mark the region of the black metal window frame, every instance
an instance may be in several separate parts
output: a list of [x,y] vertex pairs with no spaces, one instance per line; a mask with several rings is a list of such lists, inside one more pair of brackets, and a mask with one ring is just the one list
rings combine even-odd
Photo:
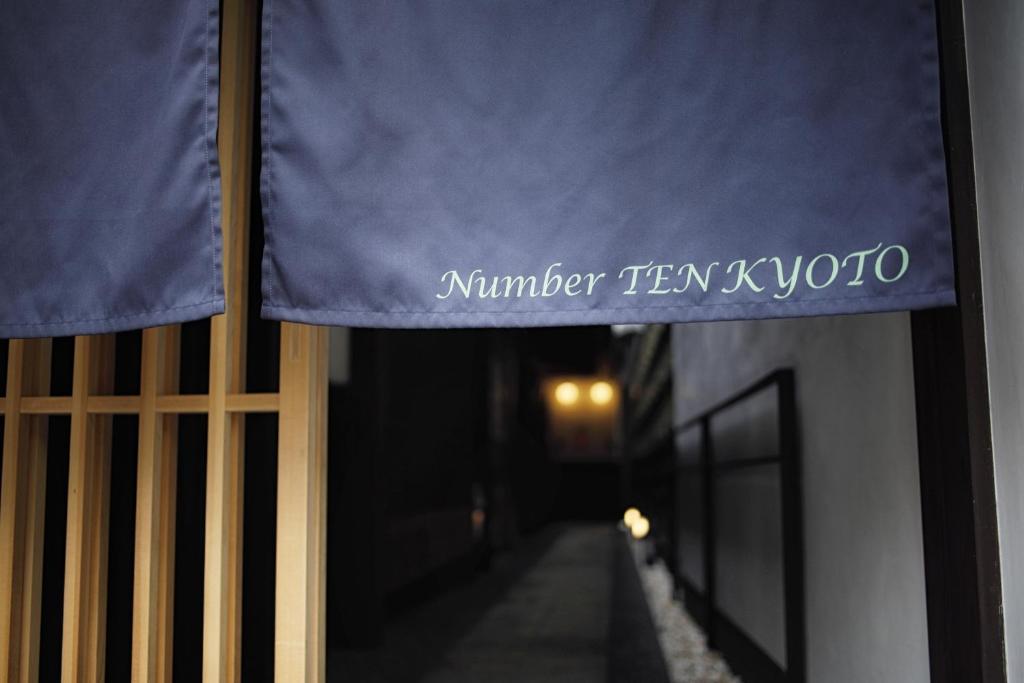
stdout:
[[[683,577],[677,565],[677,553],[672,551],[673,574],[682,586],[689,611],[696,616],[706,633],[709,646],[721,652],[735,672],[745,680],[794,683],[806,681],[806,635],[802,481],[795,388],[795,373],[790,367],[772,372],[744,389],[673,429],[674,435],[697,428],[700,434],[700,456],[697,464],[675,466],[696,468],[700,472],[703,527],[701,533],[704,585],[702,591]],[[718,608],[715,576],[717,571],[716,478],[732,471],[778,464],[780,478],[786,667],[782,667],[758,644]],[[711,425],[713,417],[773,387],[777,389],[778,444],[775,453],[724,460],[716,459]]]

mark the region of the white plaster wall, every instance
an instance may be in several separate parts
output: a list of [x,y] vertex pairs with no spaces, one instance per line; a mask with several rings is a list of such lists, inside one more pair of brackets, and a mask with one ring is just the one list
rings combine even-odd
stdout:
[[980,230],[984,301],[1000,542],[1008,673],[1008,681],[1024,681],[1024,468],[1024,274],[1024,0],[981,0],[965,3],[965,22]]
[[929,680],[926,613],[911,345],[908,314],[858,316],[677,325],[673,329],[677,421],[685,420],[781,366],[795,367],[803,456],[807,613],[808,672],[811,683],[916,682]]

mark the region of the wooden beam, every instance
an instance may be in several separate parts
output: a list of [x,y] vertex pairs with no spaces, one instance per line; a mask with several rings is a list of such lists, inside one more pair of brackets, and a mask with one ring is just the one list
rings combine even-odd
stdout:
[[277,413],[279,406],[279,395],[275,393],[254,393],[250,394],[229,394],[226,398],[226,408],[229,412],[246,413]]
[[118,396],[109,395],[90,397],[85,408],[89,414],[104,415],[113,415],[117,414],[126,415],[134,415],[139,413],[140,409],[140,397],[136,396]]
[[312,655],[315,659],[312,669],[314,681],[326,681],[326,630],[327,508],[328,485],[327,472],[327,454],[329,366],[330,329],[319,325],[315,329],[317,333],[316,366],[315,370],[316,390],[314,396],[314,405],[310,407],[315,420],[314,433],[316,453],[313,509],[316,513],[312,536],[315,542],[314,551],[316,559],[312,611],[315,628],[312,632]]
[[252,177],[253,104],[255,96],[257,14],[256,4],[245,0],[224,0],[222,7],[220,102],[218,141],[223,196],[221,222],[225,299],[225,313],[211,319],[211,330],[207,457],[206,549],[205,557],[203,679],[205,683],[235,682],[241,678],[241,614],[244,415],[228,410],[228,396],[244,393],[249,231]]
[[26,396],[21,398],[20,411],[22,415],[70,415],[71,411],[71,398],[66,396],[62,397],[38,396]]
[[138,465],[136,501],[132,647],[132,681],[165,683],[170,681],[172,673],[174,520],[176,489],[177,443],[177,423],[174,417],[159,414],[156,409],[158,394],[177,390],[179,359],[178,352],[179,326],[146,329],[143,333],[140,386],[142,390],[139,426]]
[[12,340],[8,347],[7,408],[3,444],[3,482],[0,494],[0,679],[14,683],[34,681],[38,678],[43,541],[46,486],[47,418],[24,416],[20,409],[23,394],[42,394],[49,390],[51,340],[37,340]]
[[324,680],[325,652],[324,632],[325,602],[326,490],[326,365],[328,341],[326,328],[283,323],[281,349],[276,561],[275,632],[275,680],[316,683]]
[[111,416],[89,415],[87,408],[91,394],[108,394],[113,388],[114,353],[114,335],[75,337],[69,465],[62,652],[62,681],[103,682],[105,675],[105,658],[107,547],[108,540]]
[[[156,674],[157,680],[172,681],[173,648],[174,580],[176,523],[177,464],[178,450],[178,416],[164,416],[162,445],[164,470],[161,479],[164,491],[161,500],[159,537],[166,540],[160,544],[159,564],[161,577],[166,577],[161,583],[156,607],[158,621]],[[180,378],[180,326],[174,326],[168,329],[164,344],[164,362],[161,370],[161,385],[169,392],[178,393]]]
[[158,396],[156,400],[156,412],[164,414],[204,414],[208,412],[209,408],[209,396],[204,394],[196,394],[194,395],[176,395]]
[[211,367],[207,451],[206,529],[205,550],[203,679],[206,683],[239,681],[240,675],[240,587],[242,534],[239,522],[242,499],[242,448],[231,426],[232,417],[226,410],[227,384],[232,381],[227,366],[229,338],[226,316],[218,316],[212,320],[211,345]]
[[[171,393],[156,396],[155,411],[161,414],[206,414],[209,410],[210,400],[208,394],[184,394]],[[225,408],[229,413],[276,413],[278,409],[278,393],[230,393],[226,395]],[[67,396],[32,396],[20,397],[20,415],[70,415],[72,411],[72,398]],[[85,410],[90,414],[139,414],[142,403],[142,396],[119,396],[90,396]],[[0,397],[0,415],[5,412],[5,400]]]

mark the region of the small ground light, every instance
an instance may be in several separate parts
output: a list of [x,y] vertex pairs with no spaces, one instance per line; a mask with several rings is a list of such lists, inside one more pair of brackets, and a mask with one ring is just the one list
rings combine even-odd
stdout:
[[631,528],[634,523],[642,516],[638,509],[634,507],[630,507],[625,512],[623,516],[623,523],[627,528]]
[[589,393],[591,401],[597,405],[605,405],[611,402],[614,392],[613,387],[608,382],[602,381],[598,381],[591,385]]
[[578,401],[579,395],[579,387],[573,382],[562,382],[555,388],[555,398],[558,403],[565,406],[573,405]]
[[634,539],[640,540],[644,539],[648,534],[650,529],[650,522],[646,517],[640,516],[629,528]]

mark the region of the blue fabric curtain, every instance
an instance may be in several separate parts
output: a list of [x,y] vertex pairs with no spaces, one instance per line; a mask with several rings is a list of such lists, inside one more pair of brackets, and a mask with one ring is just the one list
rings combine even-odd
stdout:
[[216,147],[219,18],[217,0],[5,0],[0,3],[0,338],[98,333],[202,318],[223,310],[219,225],[219,176]]
[[[421,327],[581,324],[702,320],[878,311],[948,305],[955,302],[941,126],[935,18],[932,3],[915,0],[677,0],[265,0],[262,45],[262,193],[266,232],[263,312],[266,317],[328,324]],[[7,1],[0,9],[0,337],[93,333],[182,321],[221,312],[219,177],[216,154],[218,2],[214,0]]]
[[509,326],[706,320],[882,311],[947,305],[955,303],[939,94],[936,24],[933,3],[916,0],[388,0],[265,0],[262,45],[263,204],[266,227],[263,313],[270,318],[328,324],[397,327]]

